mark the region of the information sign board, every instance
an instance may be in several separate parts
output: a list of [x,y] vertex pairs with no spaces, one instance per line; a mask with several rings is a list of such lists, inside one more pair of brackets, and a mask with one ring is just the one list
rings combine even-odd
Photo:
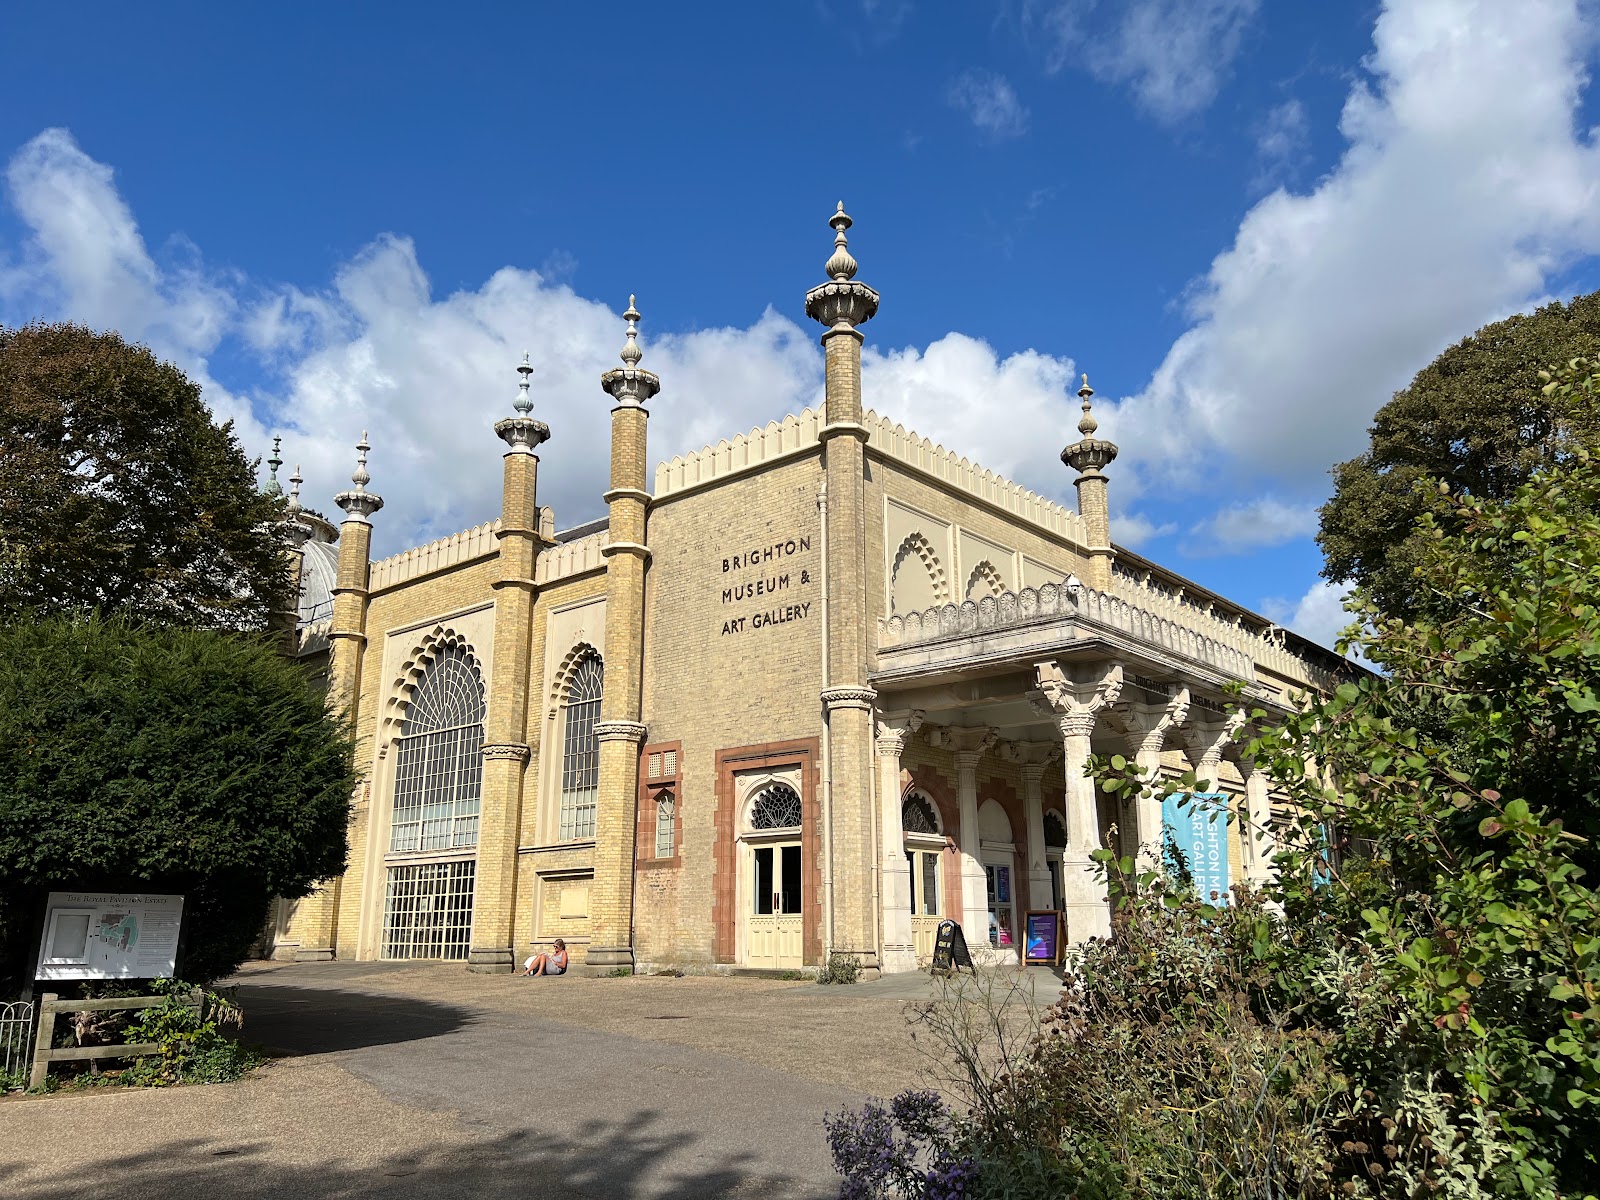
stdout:
[[36,978],[43,980],[90,980],[170,977],[175,973],[183,904],[183,896],[136,893],[50,892],[48,898]]
[[1228,811],[1226,796],[1220,793],[1177,793],[1164,798],[1162,806],[1163,825],[1170,832],[1172,846],[1182,855],[1200,899],[1208,903],[1226,903],[1230,897],[1230,870],[1227,845]]
[[1024,962],[1030,964],[1059,965],[1061,961],[1062,941],[1061,933],[1062,915],[1058,910],[1033,910],[1025,914]]
[[931,971],[936,972],[949,972],[963,966],[971,970],[974,966],[961,925],[951,920],[944,920],[938,925]]

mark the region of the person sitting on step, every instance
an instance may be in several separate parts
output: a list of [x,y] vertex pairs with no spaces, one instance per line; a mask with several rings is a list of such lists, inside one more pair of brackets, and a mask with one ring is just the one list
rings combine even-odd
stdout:
[[524,964],[524,970],[519,977],[525,978],[540,975],[558,976],[564,973],[568,965],[568,956],[563,939],[555,938],[553,951],[549,954],[540,954],[530,957]]

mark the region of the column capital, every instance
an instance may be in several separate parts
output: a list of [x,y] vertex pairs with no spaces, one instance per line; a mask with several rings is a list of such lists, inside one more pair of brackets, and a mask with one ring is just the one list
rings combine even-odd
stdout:
[[643,723],[627,720],[604,720],[596,723],[594,727],[597,740],[601,742],[624,741],[638,744],[643,743],[649,728]]
[[485,743],[482,747],[482,754],[485,760],[509,760],[521,762],[525,762],[529,760],[531,753],[530,747],[523,743]]
[[1113,704],[1112,708],[1118,723],[1122,727],[1130,747],[1135,751],[1160,751],[1164,746],[1168,733],[1183,724],[1188,716],[1191,703],[1190,690],[1184,686],[1164,704],[1122,701]]
[[1055,719],[1063,736],[1086,735],[1093,730],[1097,716],[1101,710],[1117,701],[1123,687],[1123,669],[1121,663],[1113,662],[1099,668],[1075,668],[1071,675],[1061,664],[1052,661],[1035,664],[1036,690],[1028,692],[1028,698],[1035,711]]
[[899,759],[908,740],[923,725],[925,714],[920,710],[913,710],[909,713],[890,716],[879,713],[876,742],[878,756]]
[[1024,778],[1039,779],[1051,763],[1062,757],[1063,748],[1060,742],[1029,742],[1008,740],[1000,743],[999,756],[1005,761],[1019,765]]
[[1235,740],[1236,735],[1246,722],[1246,715],[1242,709],[1236,709],[1224,718],[1204,721],[1192,720],[1182,728],[1185,753],[1196,770],[1211,770],[1214,774],[1207,777],[1215,784],[1215,771],[1227,746]]
[[829,711],[839,708],[858,709],[871,712],[878,694],[873,688],[857,685],[843,685],[826,688],[819,694],[825,709]]
[[979,756],[998,742],[998,731],[987,727],[962,727],[940,726],[930,730],[926,736],[930,744],[954,752],[958,767],[965,765],[975,765]]

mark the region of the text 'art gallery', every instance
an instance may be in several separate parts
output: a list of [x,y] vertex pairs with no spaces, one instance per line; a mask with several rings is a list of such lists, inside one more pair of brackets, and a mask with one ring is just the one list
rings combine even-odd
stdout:
[[[500,519],[380,561],[370,561],[371,522],[383,503],[368,487],[365,441],[338,529],[291,501],[291,543],[302,599],[281,630],[297,656],[325,659],[331,700],[355,719],[359,773],[346,874],[276,912],[272,954],[286,959],[452,959],[500,973],[559,936],[589,966],[796,969],[848,953],[866,970],[906,971],[928,961],[940,920],[959,920],[976,957],[1016,958],[1027,911],[1060,910],[1069,943],[1109,930],[1109,906],[1089,855],[1099,847],[1159,856],[1172,802],[1109,800],[1082,774],[1089,754],[1119,754],[1178,773],[1192,765],[1256,831],[1271,827],[1269,781],[1235,750],[1239,704],[1283,712],[1297,691],[1326,688],[1340,668],[1336,656],[1110,542],[1106,471],[1118,447],[1097,437],[1085,380],[1079,438],[1061,453],[1078,489],[1076,513],[1005,480],[863,406],[860,347],[880,296],[857,278],[841,204],[833,253],[804,307],[825,330],[825,404],[647,471],[647,408],[663,385],[642,363],[631,305],[621,361],[599,379],[613,406],[607,518],[565,531],[537,500],[538,450],[552,432],[533,415],[526,365],[515,411],[493,428],[506,445]],[[1218,821],[1194,873],[1211,887],[1266,877],[1272,836]]]

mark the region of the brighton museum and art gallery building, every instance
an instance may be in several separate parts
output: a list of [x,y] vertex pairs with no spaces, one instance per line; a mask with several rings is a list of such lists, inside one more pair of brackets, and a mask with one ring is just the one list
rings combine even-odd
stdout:
[[631,305],[619,364],[599,377],[613,407],[607,518],[565,531],[537,498],[538,450],[551,432],[532,412],[525,365],[520,399],[493,430],[505,444],[499,519],[379,561],[370,560],[371,524],[382,504],[367,471],[365,441],[338,528],[291,500],[290,544],[302,601],[280,628],[295,655],[325,662],[331,702],[351,715],[360,742],[347,871],[305,899],[278,903],[270,952],[280,959],[458,959],[477,971],[502,972],[559,937],[590,968],[797,968],[852,954],[864,970],[906,971],[928,961],[939,921],[955,918],[980,959],[1015,959],[1024,912],[1058,909],[1070,943],[1109,930],[1106,896],[1089,855],[1101,846],[1148,854],[1163,843],[1160,802],[1110,803],[1082,774],[1088,755],[1119,753],[1175,772],[1194,766],[1248,822],[1225,822],[1224,880],[1262,879],[1269,868],[1273,793],[1235,748],[1239,704],[1284,711],[1298,691],[1325,688],[1341,669],[1337,656],[1110,542],[1106,471],[1118,448],[1098,437],[1085,380],[1079,438],[1060,453],[1077,486],[1077,512],[1048,501],[869,410],[861,385],[861,331],[880,299],[857,275],[841,204],[825,280],[805,295],[805,312],[824,327],[824,405],[647,470],[647,408],[661,383],[642,363]]

